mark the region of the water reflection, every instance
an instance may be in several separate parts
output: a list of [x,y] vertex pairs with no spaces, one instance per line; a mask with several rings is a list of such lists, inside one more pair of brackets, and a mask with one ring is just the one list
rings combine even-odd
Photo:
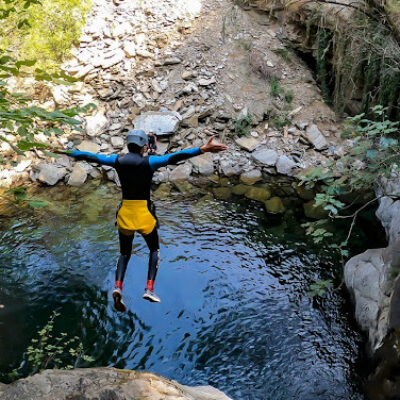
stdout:
[[125,296],[129,311],[122,315],[115,313],[111,305],[109,290],[112,286],[115,262],[118,250],[117,236],[113,225],[115,200],[99,187],[99,192],[88,194],[98,207],[89,206],[85,198],[54,209],[65,212],[43,214],[35,211],[31,217],[18,218],[2,225],[0,251],[0,303],[6,306],[0,313],[0,368],[4,381],[8,372],[17,365],[26,347],[54,310],[62,312],[56,323],[56,330],[80,336],[88,353],[95,359],[94,365],[147,370],[158,373],[186,384],[211,384],[223,390],[237,400],[294,399],[361,399],[360,388],[362,377],[358,376],[360,336],[353,328],[351,316],[340,293],[332,293],[322,300],[311,300],[307,296],[310,284],[317,279],[337,279],[335,254],[323,249],[315,249],[305,239],[300,223],[292,217],[269,223],[262,209],[244,204],[201,201],[188,203],[177,201],[159,203],[158,212],[161,222],[161,269],[155,286],[163,302],[155,305],[141,300],[147,272],[147,247],[141,238],[136,239],[125,282]]

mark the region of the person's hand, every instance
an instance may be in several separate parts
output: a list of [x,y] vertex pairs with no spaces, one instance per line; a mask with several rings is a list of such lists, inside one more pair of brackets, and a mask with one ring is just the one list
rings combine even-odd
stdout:
[[215,136],[212,136],[207,142],[206,144],[200,147],[201,152],[204,153],[208,152],[217,153],[223,151],[227,149],[227,147],[226,145],[215,142],[214,141]]

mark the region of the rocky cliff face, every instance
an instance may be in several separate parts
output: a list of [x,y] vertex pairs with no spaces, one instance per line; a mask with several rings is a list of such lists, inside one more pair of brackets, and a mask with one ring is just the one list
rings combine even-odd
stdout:
[[388,242],[388,247],[381,249],[372,249],[354,257],[348,261],[345,267],[345,282],[351,293],[355,302],[355,308],[356,318],[362,329],[368,332],[369,340],[372,349],[375,350],[381,345],[389,330],[400,328],[400,314],[398,306],[400,296],[398,278],[400,263],[400,173],[393,173],[391,179],[384,181],[376,193],[380,196],[379,207],[376,214],[385,229]]
[[131,400],[137,399],[166,400],[231,400],[220,391],[210,386],[202,386],[192,387],[181,385],[174,381],[166,379],[151,373],[122,370],[111,368],[91,368],[89,369],[78,369],[70,371],[60,370],[47,370],[25,379],[21,379],[9,385],[0,384],[0,399],[5,400]]

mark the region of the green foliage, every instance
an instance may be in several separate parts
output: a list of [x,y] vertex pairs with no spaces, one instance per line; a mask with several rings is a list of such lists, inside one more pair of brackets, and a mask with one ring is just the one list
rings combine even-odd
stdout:
[[11,49],[21,59],[38,59],[37,66],[44,69],[58,65],[64,60],[73,45],[78,43],[82,28],[85,22],[85,15],[90,8],[90,0],[44,0],[38,1],[2,0],[6,17],[0,29],[1,38],[0,47],[3,51]]
[[312,298],[318,296],[323,296],[327,291],[333,287],[333,284],[331,280],[319,280],[310,286],[311,291],[308,293],[308,297]]
[[[51,147],[51,146],[35,141],[35,135],[42,133],[47,136],[55,135],[62,133],[67,126],[69,130],[81,131],[81,122],[74,117],[82,113],[86,113],[95,106],[92,104],[78,108],[73,108],[62,110],[49,111],[39,107],[30,105],[32,100],[29,97],[19,93],[14,93],[9,90],[7,86],[7,79],[13,76],[22,76],[26,74],[24,67],[33,64],[30,62],[18,61],[9,56],[0,53],[0,129],[1,131],[0,140],[8,143],[16,153],[20,154],[33,148],[43,149]],[[62,80],[63,84],[68,84],[75,80],[62,73],[49,74],[40,69],[35,69],[35,77],[40,80],[54,80],[58,81]],[[17,147],[6,136],[11,135],[18,137]]]
[[290,53],[286,48],[277,48],[272,50],[277,54],[278,54],[287,62],[291,62]]
[[276,79],[271,79],[270,84],[270,94],[275,98],[284,93],[284,88],[279,85],[279,81]]
[[88,363],[93,362],[93,358],[84,354],[83,344],[77,336],[71,338],[65,333],[61,333],[55,337],[54,332],[54,324],[55,320],[60,314],[54,311],[48,322],[42,329],[37,332],[37,338],[33,338],[24,355],[23,360],[19,368],[15,369],[10,375],[10,379],[16,379],[22,374],[27,372],[31,375],[46,369],[54,368],[63,369],[73,369],[80,361],[84,361]]
[[[51,146],[38,142],[35,138],[37,134],[43,134],[49,136],[61,134],[66,128],[70,131],[81,131],[81,122],[74,117],[94,107],[91,103],[85,107],[51,111],[32,105],[32,99],[26,95],[11,91],[8,86],[8,80],[13,77],[22,78],[32,75],[38,80],[52,81],[58,83],[69,84],[77,80],[61,72],[50,73],[46,70],[37,67],[32,73],[31,68],[36,64],[35,60],[18,59],[18,54],[21,53],[19,45],[12,45],[11,41],[19,37],[25,44],[25,39],[35,31],[35,35],[39,35],[39,31],[29,30],[35,25],[39,29],[43,40],[50,40],[53,34],[59,37],[62,42],[65,38],[62,32],[58,31],[54,20],[48,13],[54,13],[58,18],[70,16],[72,18],[64,20],[62,29],[67,29],[67,25],[74,26],[74,13],[78,4],[78,0],[54,0],[54,4],[48,0],[44,0],[42,4],[37,0],[1,0],[3,8],[0,10],[1,28],[4,37],[11,42],[3,42],[3,49],[0,49],[0,140],[8,143],[16,153],[21,154],[25,151],[35,148],[42,150]],[[32,49],[32,56],[41,56],[38,48]],[[46,60],[52,60],[50,53],[42,53]],[[10,139],[11,135],[17,137],[17,145]],[[8,28],[13,32],[8,35],[4,35]],[[35,43],[39,43],[39,39],[35,39]],[[65,7],[64,12],[59,8]],[[52,25],[51,29],[46,24]],[[39,204],[34,202],[35,207]],[[49,28],[49,33],[45,30]]]
[[[314,168],[303,177],[301,183],[312,187],[318,183],[320,191],[315,198],[315,206],[321,206],[329,212],[329,218],[348,218],[352,221],[346,241],[339,244],[332,243],[331,247],[339,250],[343,257],[347,257],[348,253],[345,248],[350,237],[357,214],[364,206],[353,213],[349,213],[344,203],[340,200],[341,196],[347,193],[361,191],[371,191],[376,183],[380,178],[389,176],[400,164],[400,145],[398,139],[400,121],[394,122],[389,120],[386,113],[387,109],[381,106],[376,106],[372,108],[375,117],[374,121],[367,118],[364,113],[348,119],[347,126],[344,135],[353,141],[353,145],[347,154],[336,161],[331,161],[323,167]],[[325,220],[306,224],[307,234],[311,235],[316,243],[326,239],[332,237],[324,226]]]
[[294,95],[293,91],[292,91],[288,90],[290,91],[285,91],[285,100],[288,105],[291,105],[292,101],[293,101]]
[[291,124],[291,121],[288,115],[288,113],[283,113],[278,115],[273,118],[273,124],[274,124],[276,128],[280,129]]
[[331,35],[327,30],[320,29],[317,33],[317,75],[318,79],[321,89],[323,98],[326,103],[330,105],[330,92],[328,82],[328,64],[327,57],[331,44]]
[[247,135],[249,133],[251,126],[253,120],[251,115],[246,115],[248,116],[236,118],[234,121],[234,129],[235,135],[239,137]]
[[245,40],[244,41],[243,39],[238,41],[239,44],[244,50],[249,51],[253,48],[253,43],[249,41]]

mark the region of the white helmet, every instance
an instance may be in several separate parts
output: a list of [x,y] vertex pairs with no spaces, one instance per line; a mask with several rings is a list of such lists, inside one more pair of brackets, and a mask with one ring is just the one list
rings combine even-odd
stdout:
[[134,129],[130,131],[129,130],[127,137],[127,144],[133,143],[141,147],[145,146],[148,142],[148,138],[146,134],[143,130],[138,129]]

